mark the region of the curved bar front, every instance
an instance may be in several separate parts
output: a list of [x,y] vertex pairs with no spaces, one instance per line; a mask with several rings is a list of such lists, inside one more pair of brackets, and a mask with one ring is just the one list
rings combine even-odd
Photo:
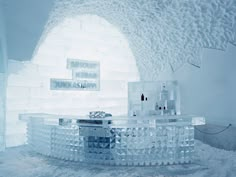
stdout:
[[[44,114],[24,114],[20,115],[20,120],[27,120],[27,129],[28,143],[32,148],[34,150],[42,154],[60,159],[100,164],[113,165],[152,165],[186,163],[191,162],[194,154],[194,128],[192,124],[193,116],[170,116],[148,117],[143,118],[135,117],[113,117],[101,119],[80,118],[73,116],[60,116]],[[205,120],[201,116],[199,120]],[[199,117],[195,117],[197,120]]]

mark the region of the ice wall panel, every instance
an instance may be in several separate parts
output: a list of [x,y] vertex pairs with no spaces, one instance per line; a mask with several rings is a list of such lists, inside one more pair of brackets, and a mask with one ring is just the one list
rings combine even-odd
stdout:
[[[6,135],[14,135],[14,133],[17,137],[19,134],[24,134],[26,131],[26,124],[19,121],[9,122],[7,120],[6,124],[7,123],[6,131]],[[7,144],[9,140],[6,140],[6,142]],[[9,125],[11,126],[8,126]]]
[[14,134],[7,134],[6,137],[6,141],[7,139],[6,143],[6,147],[10,147],[19,146],[26,143],[26,133],[16,133]]

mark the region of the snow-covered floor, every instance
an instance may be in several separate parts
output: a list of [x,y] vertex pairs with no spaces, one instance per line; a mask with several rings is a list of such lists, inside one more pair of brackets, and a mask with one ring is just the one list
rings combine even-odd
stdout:
[[90,165],[59,160],[42,156],[29,150],[27,146],[23,146],[14,148],[10,148],[0,154],[0,177],[96,177],[145,177],[175,177],[179,176],[198,177],[236,177],[236,152],[220,150],[209,146],[199,141],[196,141],[196,156],[193,164],[149,167],[124,167],[96,165]]

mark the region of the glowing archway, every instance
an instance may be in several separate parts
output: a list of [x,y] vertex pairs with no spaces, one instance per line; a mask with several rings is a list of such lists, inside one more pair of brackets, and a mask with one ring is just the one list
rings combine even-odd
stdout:
[[[78,110],[69,111],[72,113],[81,114],[85,114],[92,110],[104,110],[116,114],[127,114],[127,82],[140,80],[135,59],[133,56],[128,43],[124,36],[120,33],[118,29],[99,16],[93,15],[83,15],[71,18],[67,18],[53,29],[48,35],[41,45],[37,53],[31,62],[40,66],[47,65],[50,71],[47,73],[43,73],[49,78],[71,78],[71,71],[66,69],[66,62],[67,58],[71,58],[87,60],[94,60],[100,62],[100,79],[101,88],[99,92],[89,91],[66,91],[48,91],[52,94],[51,97],[53,99],[55,94],[56,96],[63,95],[67,98],[71,97],[74,101],[66,103],[67,110],[73,107]],[[68,111],[61,111],[61,113],[68,113]],[[61,108],[65,108],[65,105],[60,105]],[[55,103],[53,107],[55,110]]]

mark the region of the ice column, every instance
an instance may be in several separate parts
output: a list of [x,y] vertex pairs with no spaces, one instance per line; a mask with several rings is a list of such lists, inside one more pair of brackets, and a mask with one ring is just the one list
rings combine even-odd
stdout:
[[6,95],[5,97],[6,93],[6,74],[2,73],[0,73],[0,151],[3,151],[5,148],[5,112],[6,108],[5,103],[6,99],[5,101]]

